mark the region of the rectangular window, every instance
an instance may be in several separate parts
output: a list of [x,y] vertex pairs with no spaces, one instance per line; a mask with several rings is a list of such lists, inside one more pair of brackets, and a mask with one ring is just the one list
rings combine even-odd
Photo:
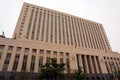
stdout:
[[50,37],[50,41],[52,44],[53,40],[53,14],[51,14],[51,21],[50,19],[51,23],[51,28]]
[[44,32],[45,28],[46,18],[46,12],[43,13],[43,17],[42,28],[41,37],[41,41],[45,40],[44,39],[44,34],[45,30]]
[[54,28],[55,34],[55,43],[57,43],[57,16],[56,14],[54,19],[55,21],[54,20],[55,26],[55,30]]
[[40,11],[39,15],[38,26],[36,36],[36,40],[39,40],[40,30],[41,21],[42,17],[42,11]]
[[50,17],[49,19],[50,15],[49,14],[51,13],[47,13],[47,20],[46,33],[46,42],[48,42],[48,39],[49,35],[48,37],[49,33],[49,23],[50,19],[49,21]]
[[23,60],[22,67],[22,71],[25,71],[26,69],[27,61],[28,55],[24,55]]
[[63,57],[63,52],[60,52],[60,57]]
[[10,60],[11,56],[11,53],[7,53],[5,61],[3,67],[3,71],[7,71]]
[[17,52],[21,52],[22,47],[21,49],[21,47],[17,47],[17,51],[16,49]]
[[28,27],[26,35],[26,39],[28,39],[30,34],[30,31],[33,19],[34,11],[33,9],[31,12],[31,13],[29,21]]
[[68,57],[66,60],[66,66],[68,75],[70,72],[70,63]]
[[40,50],[40,54],[43,54],[44,52],[44,50]]
[[2,56],[2,52],[0,52],[0,60]]
[[69,53],[66,53],[66,56],[69,57]]
[[38,11],[36,9],[34,20],[32,31],[31,39],[34,39],[35,37],[35,32],[37,19],[38,17],[37,18],[38,14]]
[[57,51],[53,51],[53,57],[56,58],[57,56]]
[[63,58],[60,58],[60,64],[64,63],[63,62]]
[[70,37],[71,45],[73,45],[73,38],[71,25],[71,20],[69,16],[68,22],[69,24],[68,25],[70,32]]
[[67,17],[65,17],[65,21],[66,31],[67,43],[68,46],[69,44],[69,35],[68,28],[68,24]]
[[12,51],[13,50],[13,46],[9,46],[8,49],[8,50]]
[[5,45],[0,45],[0,51],[2,51],[4,49]]
[[39,56],[39,63],[38,72],[40,72],[40,70],[43,64],[43,56]]
[[29,48],[25,48],[24,52],[27,53],[29,52]]
[[60,16],[58,16],[58,20],[59,32],[59,44],[61,44],[61,21]]
[[65,29],[64,22],[64,17],[62,17],[62,26],[63,38],[63,44],[65,44],[65,30],[64,27]]
[[50,56],[51,51],[47,50],[47,56]]
[[30,71],[33,72],[34,72],[35,62],[35,60],[36,56],[34,55],[32,55],[31,62]]
[[16,54],[15,57],[13,66],[12,70],[15,71],[17,70],[18,63],[20,54]]
[[36,53],[37,51],[37,49],[32,49],[32,53]]

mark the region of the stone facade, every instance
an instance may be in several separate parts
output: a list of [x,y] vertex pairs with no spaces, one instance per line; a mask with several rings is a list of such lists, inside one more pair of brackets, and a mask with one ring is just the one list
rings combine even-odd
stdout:
[[[11,79],[12,80],[18,80],[23,79],[22,74],[26,73],[27,76],[32,75],[35,80],[35,77],[40,71],[41,66],[47,62],[51,58],[56,58],[58,63],[65,63],[67,64],[66,68],[69,69],[70,73],[66,69],[63,73],[68,74],[69,73],[71,74],[76,70],[82,67],[82,69],[87,75],[87,79],[90,80],[110,80],[110,78],[111,74],[115,72],[120,66],[120,54],[117,52],[113,52],[111,48],[104,30],[102,24],[81,18],[68,14],[49,9],[34,5],[28,3],[24,3],[22,9],[21,13],[16,26],[12,39],[1,37],[0,38],[0,80],[4,80],[3,79],[7,80]],[[25,77],[24,76],[24,80],[30,79],[26,77]],[[14,77],[17,76],[19,77]]]

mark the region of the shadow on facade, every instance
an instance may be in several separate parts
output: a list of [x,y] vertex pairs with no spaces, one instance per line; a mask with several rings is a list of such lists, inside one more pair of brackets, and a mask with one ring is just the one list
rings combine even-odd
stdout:
[[[34,73],[30,72],[32,73],[28,72],[5,72],[1,71],[0,74],[0,80],[38,80],[38,75],[40,74],[36,73]],[[112,78],[112,74],[87,74],[87,76],[85,80],[112,80],[113,76]],[[73,75],[71,74],[69,75],[65,74],[65,79],[63,80],[73,80]]]

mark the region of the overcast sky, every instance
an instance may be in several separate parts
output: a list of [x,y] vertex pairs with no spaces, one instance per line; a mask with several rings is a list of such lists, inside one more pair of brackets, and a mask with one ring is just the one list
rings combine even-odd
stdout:
[[22,6],[24,2],[26,2],[30,3],[44,7],[45,7],[59,11],[67,13],[80,17],[97,22],[103,24],[105,30],[111,46],[113,51],[115,51],[120,52],[120,0],[0,0],[0,33],[1,35],[3,30],[4,31],[6,36],[10,38],[11,38],[17,22]]

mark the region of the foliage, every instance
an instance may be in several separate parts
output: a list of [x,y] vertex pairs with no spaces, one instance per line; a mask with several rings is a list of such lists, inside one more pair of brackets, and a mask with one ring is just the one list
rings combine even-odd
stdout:
[[50,80],[52,79],[57,80],[61,80],[62,79],[64,75],[63,76],[63,71],[65,68],[64,69],[65,65],[66,64],[62,63],[60,64],[56,62],[58,61],[54,58],[51,58],[49,63],[46,63],[46,64],[42,66],[41,71],[39,78],[39,80],[45,79]]
[[81,67],[80,69],[75,71],[74,73],[74,77],[73,75],[74,80],[83,80],[87,77],[86,76],[83,72]]

